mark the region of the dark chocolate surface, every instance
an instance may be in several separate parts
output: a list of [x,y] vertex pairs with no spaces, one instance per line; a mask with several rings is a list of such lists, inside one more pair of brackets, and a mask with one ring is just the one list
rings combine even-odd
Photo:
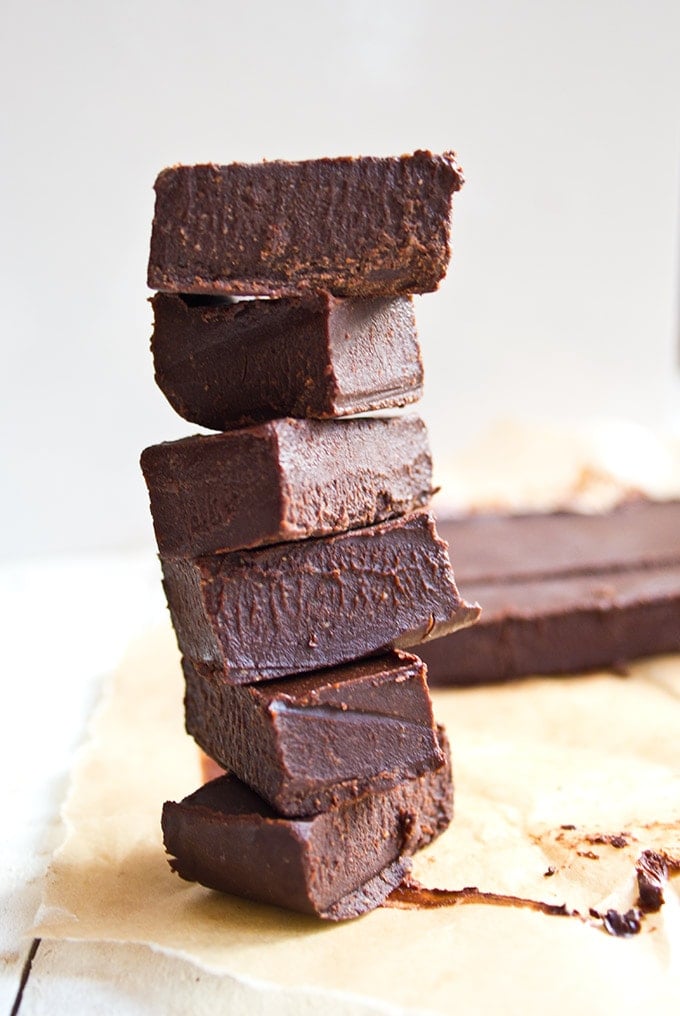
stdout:
[[311,815],[370,790],[382,789],[441,766],[443,759],[438,746],[424,668],[419,658],[399,652],[338,667],[260,684],[229,686],[219,673],[185,659],[183,665],[186,682],[186,726],[202,749],[224,768],[243,781],[285,816]]
[[278,417],[332,418],[410,404],[422,396],[423,373],[412,305],[410,298],[338,300],[326,295],[298,299],[229,301],[158,293],[153,299],[155,326],[151,344],[156,381],[175,410],[185,419],[210,429],[222,430]]
[[505,680],[529,674],[560,674],[605,667],[619,667],[636,658],[680,649],[680,503],[639,499],[595,515],[563,512],[520,516],[494,515],[438,520],[439,532],[448,542],[456,561],[456,575],[464,596],[478,598],[484,612],[474,634],[464,632],[454,640],[448,638],[422,648],[431,684],[479,683]]
[[333,536],[208,557],[178,559],[161,556],[166,594],[181,651],[185,656],[221,669],[225,680],[237,685],[333,666],[390,648],[408,648],[475,622],[480,609],[461,600],[456,588],[445,544],[437,537],[432,514],[423,510],[373,526]]
[[331,534],[376,523],[427,504],[432,490],[430,453],[425,425],[416,417],[324,421],[283,419],[224,434],[196,436],[152,446],[143,451],[141,463],[149,491],[156,538],[161,554],[198,556]]
[[307,819],[280,818],[271,807],[233,776],[226,776],[205,785],[180,803],[165,802],[162,821],[165,848],[172,857],[171,866],[182,878],[228,893],[335,920],[358,916],[378,905],[408,870],[402,859],[428,843],[446,828],[452,816],[452,793],[449,755],[442,733],[442,745],[448,761],[437,770],[378,793],[369,793]]
[[153,289],[171,292],[280,297],[327,291],[337,296],[368,297],[391,296],[435,290],[449,262],[449,226],[452,196],[462,185],[462,175],[451,152],[438,155],[420,151],[397,158],[342,158],[300,162],[272,162],[253,164],[178,166],[162,170],[155,183],[156,200],[147,283]]
[[521,515],[487,514],[458,519],[438,518],[438,529],[443,539],[447,540],[456,563],[456,575],[459,585],[516,581],[561,575],[585,574],[680,563],[680,501],[658,502],[640,499],[625,503],[606,513],[586,514],[564,512]]

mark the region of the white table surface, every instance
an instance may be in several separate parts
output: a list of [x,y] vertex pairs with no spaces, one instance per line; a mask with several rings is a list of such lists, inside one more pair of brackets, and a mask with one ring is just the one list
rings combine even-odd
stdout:
[[[59,559],[4,565],[0,570],[0,614],[3,626],[3,707],[0,711],[0,802],[4,819],[0,847],[0,1014],[10,1016],[33,941],[31,929],[40,898],[42,878],[52,852],[61,839],[59,814],[74,756],[86,734],[88,721],[105,677],[114,670],[131,638],[166,616],[157,560],[152,552]],[[80,954],[84,963],[75,963],[67,948],[42,942],[33,962],[19,1012],[63,1013],[96,1012],[138,1013],[156,1011],[133,997],[107,1002],[105,972],[97,992],[86,972],[86,951]]]

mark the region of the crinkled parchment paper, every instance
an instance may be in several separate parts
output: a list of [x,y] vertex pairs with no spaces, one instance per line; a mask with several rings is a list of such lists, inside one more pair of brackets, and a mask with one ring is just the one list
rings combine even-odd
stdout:
[[[296,988],[314,993],[323,1012],[354,997],[386,1011],[545,1013],[675,1012],[680,992],[680,902],[677,879],[671,880],[661,912],[645,917],[640,935],[620,940],[574,917],[549,916],[519,908],[474,904],[419,910],[381,909],[356,921],[335,925],[217,894],[184,882],[170,872],[162,846],[159,822],[162,801],[190,793],[200,782],[197,751],[183,731],[181,674],[172,632],[163,628],[133,646],[94,719],[91,737],[77,764],[65,808],[66,840],[53,859],[36,933],[43,938],[147,944],[210,972],[255,988],[260,985],[274,1012],[277,989],[285,998]],[[652,847],[680,857],[680,656],[639,663],[627,677],[608,675],[530,680],[503,687],[435,692],[435,716],[448,727],[454,755],[456,815],[449,832],[415,859],[415,876],[424,886],[457,889],[467,886],[571,906],[587,915],[589,907],[627,909],[635,900],[634,863],[641,850]],[[187,980],[187,1011],[193,1011],[189,993],[200,988]],[[616,847],[605,838],[621,834],[625,845]]]

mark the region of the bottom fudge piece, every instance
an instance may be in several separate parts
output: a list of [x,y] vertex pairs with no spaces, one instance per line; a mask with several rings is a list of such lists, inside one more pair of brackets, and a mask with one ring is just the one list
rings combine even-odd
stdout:
[[307,819],[282,819],[266,802],[233,776],[225,776],[208,783],[179,803],[165,802],[162,819],[164,841],[172,869],[185,879],[213,889],[331,920],[350,919],[377,907],[408,871],[407,857],[439,835],[450,823],[453,807],[449,748],[443,730],[439,728],[440,743],[447,760],[439,769],[377,793],[369,793]]
[[437,742],[424,664],[414,655],[397,652],[314,673],[251,685],[232,686],[224,683],[221,672],[184,658],[186,729],[209,756],[256,791],[283,816],[311,815],[369,790],[377,791],[441,766],[444,760]]

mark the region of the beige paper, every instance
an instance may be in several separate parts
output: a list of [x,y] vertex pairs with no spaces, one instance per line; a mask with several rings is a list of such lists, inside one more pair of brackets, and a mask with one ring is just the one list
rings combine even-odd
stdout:
[[[199,784],[197,752],[183,731],[181,674],[172,631],[163,629],[133,647],[95,719],[90,742],[77,765],[65,811],[67,839],[53,860],[37,932],[43,938],[144,943],[265,990],[306,988],[322,997],[371,999],[385,1007],[435,1012],[544,1012],[548,1003],[552,1012],[675,1012],[680,990],[680,901],[675,882],[660,913],[646,918],[640,935],[623,941],[579,920],[496,906],[464,905],[434,910],[381,909],[356,921],[336,925],[206,891],[171,874],[162,848],[159,820],[163,800],[180,798]],[[467,886],[573,906],[584,912],[608,902],[624,910],[634,901],[633,864],[641,850],[650,846],[680,857],[680,657],[666,657],[638,664],[627,679],[608,675],[532,680],[495,688],[438,691],[433,695],[437,719],[446,724],[453,747],[457,813],[450,831],[415,859],[415,875],[426,887],[459,888]],[[624,848],[596,842],[600,834],[627,834]]]

